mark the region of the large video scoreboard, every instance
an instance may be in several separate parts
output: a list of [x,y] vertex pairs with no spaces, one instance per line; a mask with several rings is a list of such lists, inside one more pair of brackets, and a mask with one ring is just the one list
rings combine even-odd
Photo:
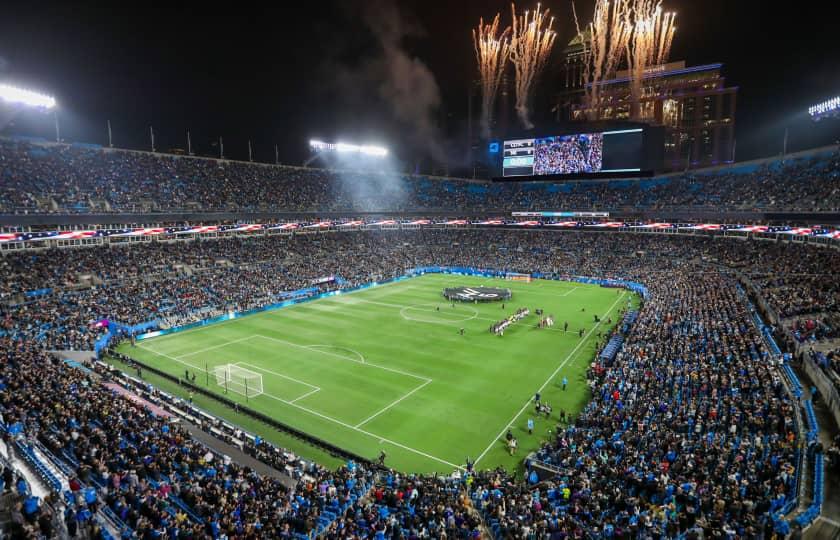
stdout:
[[646,154],[644,150],[644,129],[629,129],[512,140],[503,141],[502,173],[504,177],[531,176],[589,175],[628,173],[640,172],[646,168]]

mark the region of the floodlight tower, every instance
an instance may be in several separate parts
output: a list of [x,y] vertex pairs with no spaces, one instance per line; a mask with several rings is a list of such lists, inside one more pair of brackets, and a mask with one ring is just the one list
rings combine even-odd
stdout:
[[57,104],[54,97],[29,90],[5,83],[0,83],[0,110],[3,114],[0,117],[0,128],[4,127],[9,120],[22,109],[31,108],[45,112],[52,111],[54,115],[56,136],[56,142],[60,141],[60,131],[59,120],[57,114]]
[[344,154],[356,154],[362,156],[380,158],[384,158],[388,156],[388,149],[384,147],[371,145],[358,145],[341,142],[333,143],[328,143],[317,140],[310,140],[309,145],[314,154],[308,158],[303,164],[304,167],[308,167],[312,163],[319,158],[329,153]]
[[815,121],[819,121],[828,118],[840,118],[840,95],[810,107],[809,108],[809,116]]

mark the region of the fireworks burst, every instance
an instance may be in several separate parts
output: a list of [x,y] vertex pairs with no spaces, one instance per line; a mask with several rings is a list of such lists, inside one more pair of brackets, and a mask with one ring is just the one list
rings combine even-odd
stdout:
[[669,56],[674,35],[676,31],[674,13],[666,13],[662,11],[661,0],[634,0],[633,13],[632,32],[626,49],[628,66],[630,74],[630,96],[631,106],[630,115],[632,119],[639,120],[642,116],[641,106],[642,90],[642,84],[646,68],[667,62]]
[[479,70],[482,94],[482,104],[481,123],[482,133],[485,138],[489,138],[495,101],[504,71],[510,52],[510,44],[508,37],[511,30],[509,26],[499,33],[500,17],[498,13],[492,23],[485,24],[482,17],[477,28],[472,30],[475,52]]
[[574,8],[574,2],[572,5],[576,27],[584,48],[584,67],[585,97],[584,108],[589,119],[596,120],[600,118],[602,109],[601,96],[601,82],[614,74],[625,54],[632,33],[631,12],[631,0],[607,0],[596,0],[592,24],[588,25],[585,31],[581,31]]
[[549,10],[542,11],[539,3],[533,12],[525,11],[523,15],[517,16],[515,4],[511,4],[513,23],[510,51],[510,58],[515,68],[516,79],[515,83],[516,91],[516,112],[525,128],[530,129],[534,127],[530,120],[530,97],[536,79],[546,66],[557,34],[552,29],[554,18],[549,18]]

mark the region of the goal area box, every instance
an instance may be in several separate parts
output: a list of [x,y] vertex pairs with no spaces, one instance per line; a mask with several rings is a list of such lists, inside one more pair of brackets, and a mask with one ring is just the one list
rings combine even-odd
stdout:
[[224,387],[226,391],[236,393],[249,398],[260,396],[263,392],[263,378],[261,374],[243,367],[233,364],[224,364],[213,368],[213,372],[218,386]]

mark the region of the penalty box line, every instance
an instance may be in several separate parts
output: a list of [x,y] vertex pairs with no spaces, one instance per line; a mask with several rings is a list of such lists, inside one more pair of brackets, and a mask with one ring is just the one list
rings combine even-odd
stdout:
[[[265,392],[261,395],[280,402],[346,428],[413,453],[459,470],[464,470],[464,467],[450,462],[422,451],[373,433],[305,407],[295,402],[305,396],[298,397],[291,402]],[[418,378],[424,379],[424,384],[412,391],[416,391],[433,380],[431,379],[367,363],[357,361],[338,355],[321,351],[324,354],[328,354],[364,365],[382,368]],[[200,371],[204,368],[149,348],[141,344],[137,344],[140,348]],[[285,342],[297,347],[306,348],[306,347],[289,342]],[[261,337],[268,337],[257,335]]]
[[[607,311],[594,326],[590,329],[576,346],[539,388],[537,392],[542,392],[545,388],[556,376],[559,372],[574,356],[583,344],[585,344],[591,335],[603,322],[614,309],[619,302],[624,298],[626,293],[622,293]],[[508,423],[503,428],[482,453],[478,457],[473,464],[477,466],[478,463],[489,451],[529,406],[532,402],[530,397],[522,407]]]
[[369,422],[401,402],[433,381],[431,379],[424,382],[420,385],[407,393],[382,409],[372,415],[355,426],[353,428],[358,428],[363,425]]
[[235,366],[246,366],[255,370],[262,371],[266,373],[304,385],[312,389],[312,390],[292,400],[291,403],[295,402],[311,395],[321,390],[321,388],[315,385],[294,378],[283,374],[279,373],[244,362],[238,362],[233,365]]

